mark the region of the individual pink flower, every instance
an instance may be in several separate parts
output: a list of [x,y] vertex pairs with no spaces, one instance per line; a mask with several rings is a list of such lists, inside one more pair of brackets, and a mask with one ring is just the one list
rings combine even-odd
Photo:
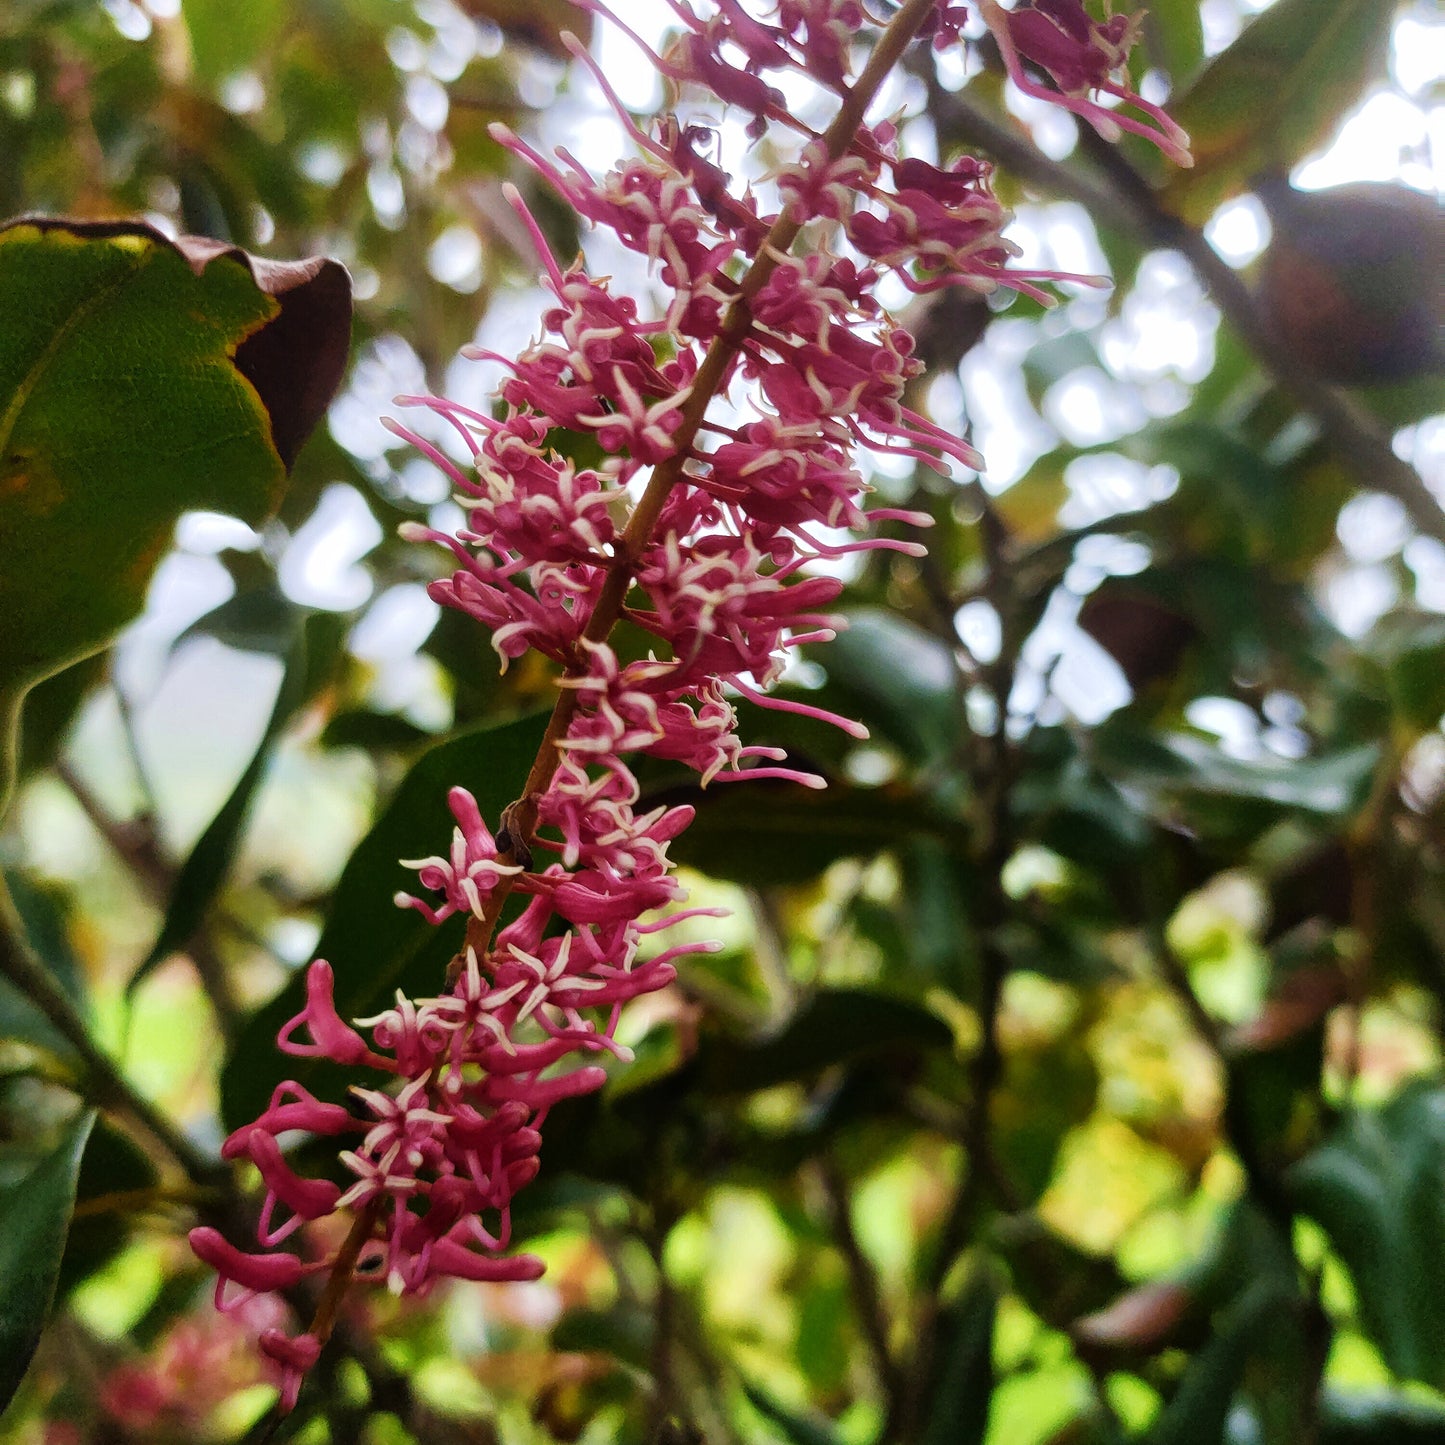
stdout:
[[[1192,166],[1187,134],[1158,106],[1146,100],[1128,85],[1126,63],[1138,32],[1141,17],[1108,14],[1101,22],[1091,18],[1081,0],[1023,0],[1006,12],[997,0],[977,0],[979,12],[998,44],[1011,80],[1028,95],[1061,105],[1087,121],[1106,139],[1115,140],[1125,130],[1151,140],[1175,165]],[[1058,89],[1053,91],[1028,76],[1027,61],[1051,77]],[[1097,92],[1124,102],[1120,109],[1111,109],[1089,98]],[[1139,111],[1147,119],[1139,120],[1123,107]]]

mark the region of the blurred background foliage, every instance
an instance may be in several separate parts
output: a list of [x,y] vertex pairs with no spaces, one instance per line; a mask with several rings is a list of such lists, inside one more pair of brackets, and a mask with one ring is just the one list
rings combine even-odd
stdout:
[[[541,1284],[442,1291],[423,1303],[356,1297],[336,1348],[278,1437],[319,1442],[768,1442],[772,1445],[1378,1445],[1445,1440],[1445,734],[1445,392],[1441,369],[1445,11],[1428,0],[1156,0],[1136,67],[1195,135],[1198,166],[1173,176],[1131,144],[1114,151],[1009,91],[987,46],[918,65],[895,89],[911,147],[996,155],[1026,263],[1110,275],[1112,291],[1070,291],[1064,305],[943,295],[909,315],[929,365],[916,402],[974,437],[991,465],[982,480],[881,470],[877,488],[936,517],[926,561],[881,554],[847,576],[851,631],[794,672],[787,686],[868,723],[869,743],[745,706],[748,740],[781,743],[832,781],[824,795],[761,782],[697,791],[664,769],[645,776],[650,795],[696,803],[697,824],[674,848],[696,902],[728,905],[723,947],[627,1018],[638,1059],[600,1095],[553,1111],[540,1181],[519,1200],[521,1236],[550,1266]],[[281,257],[332,254],[352,269],[357,306],[351,367],[326,427],[303,449],[279,517],[259,530],[212,512],[183,517],[141,617],[113,648],[32,692],[1,859],[36,948],[132,1082],[206,1149],[255,1110],[284,1070],[270,1043],[320,938],[348,1012],[375,1013],[397,985],[432,993],[455,942],[391,907],[403,857],[438,851],[448,834],[445,785],[462,781],[497,811],[525,775],[551,679],[528,660],[499,677],[484,636],[424,595],[444,559],[395,538],[400,521],[458,516],[438,473],[378,425],[394,394],[438,389],[477,403],[497,371],[451,358],[469,340],[508,352],[536,327],[535,261],[499,186],[518,181],[564,257],[580,245],[574,221],[487,137],[494,118],[606,167],[622,139],[558,39],[588,20],[560,0],[14,0],[0,12],[0,212],[132,217]],[[55,1316],[0,1434],[24,1444],[255,1439],[271,1398],[241,1332],[214,1316],[182,1233],[207,1191],[113,1120],[75,1119],[67,1041],[8,985],[0,995],[0,1223],[26,1240],[77,1191]],[[662,91],[598,24],[602,60],[640,112]],[[628,21],[660,34],[667,6],[625,0]],[[26,1251],[0,1246],[0,1283],[14,1287]],[[632,273],[586,238],[593,265]]]

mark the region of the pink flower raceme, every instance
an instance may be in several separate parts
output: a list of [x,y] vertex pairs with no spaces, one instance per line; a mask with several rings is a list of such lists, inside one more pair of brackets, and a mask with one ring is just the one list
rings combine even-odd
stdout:
[[[817,718],[866,737],[858,724],[771,693],[795,648],[833,636],[839,583],[813,565],[875,547],[921,552],[915,543],[850,535],[871,522],[926,523],[909,511],[868,507],[860,448],[912,459],[943,471],[979,463],[971,448],[905,406],[905,388],[918,371],[911,336],[883,313],[874,291],[889,276],[909,291],[1005,285],[1040,294],[1017,273],[986,163],[964,160],[942,167],[900,155],[892,123],[861,124],[863,105],[817,136],[786,109],[769,73],[811,76],[824,95],[876,90],[882,71],[851,77],[854,37],[869,15],[857,0],[778,0],[754,13],[737,0],[715,0],[706,14],[669,0],[684,32],[658,68],[751,115],[753,135],[770,125],[802,132],[801,153],[746,189],[730,188],[714,131],[670,118],[645,135],[601,82],[640,153],[599,180],[564,151],[554,163],[499,126],[493,133],[583,216],[647,259],[665,293],[653,317],[577,265],[559,265],[514,189],[509,196],[536,241],[550,300],[538,339],[505,363],[496,409],[484,413],[441,398],[412,398],[460,439],[465,466],[428,438],[392,422],[453,481],[466,524],[452,535],[411,525],[405,535],[448,548],[457,566],[430,594],[486,626],[502,663],[535,650],[561,667],[559,701],[534,772],[494,832],[465,789],[450,792],[455,829],[447,852],[413,862],[422,896],[397,895],[431,923],[466,917],[467,941],[448,990],[353,1023],[337,1014],[329,965],[310,965],[305,1006],[280,1032],[282,1051],[372,1072],[344,1107],[284,1082],[260,1117],[228,1138],[223,1153],[254,1165],[265,1192],[257,1234],[266,1250],[296,1238],[303,1253],[245,1253],[207,1227],[192,1232],[195,1252],[218,1271],[217,1304],[329,1279],[318,1321],[296,1337],[268,1329],[260,1347],[282,1373],[288,1409],[352,1274],[384,1278],[399,1292],[423,1292],[440,1279],[527,1280],[541,1272],[538,1260],[509,1256],[512,1198],[538,1171],[542,1124],[555,1103],[601,1087],[600,1057],[629,1058],[615,1034],[624,1003],[673,981],[676,960],[709,944],[654,950],[649,935],[685,917],[667,848],[693,817],[690,807],[644,809],[628,756],[644,753],[690,766],[704,783],[774,776],[821,787],[822,780],[786,767],[777,749],[741,745],[731,696]],[[1114,46],[1083,80],[1107,91],[1129,27],[1080,32],[1067,0],[1038,4],[1074,47]],[[296,1131],[337,1139],[346,1183],[302,1178],[287,1161],[281,1140]],[[941,0],[907,0],[895,22],[944,44],[957,37],[962,10]],[[325,1245],[321,1221],[344,1210],[356,1218],[343,1245]],[[1004,52],[1047,62],[1028,21]],[[605,459],[586,469],[563,453],[581,433]],[[499,929],[502,903],[512,893],[528,899],[519,916]],[[608,639],[622,621],[635,641],[625,662]],[[578,0],[584,9],[612,18],[599,0]]]

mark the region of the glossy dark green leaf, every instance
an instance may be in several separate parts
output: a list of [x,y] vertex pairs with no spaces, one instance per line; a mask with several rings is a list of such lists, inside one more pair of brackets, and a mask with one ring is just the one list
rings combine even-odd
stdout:
[[1445,1294],[1438,1285],[1439,1242],[1445,1238],[1445,1088],[1417,1081],[1381,1108],[1355,1110],[1340,1123],[1332,1137],[1295,1167],[1290,1178],[1300,1205],[1322,1225],[1353,1276],[1362,1326],[1396,1375],[1445,1387]]
[[228,874],[242,840],[254,799],[280,737],[300,707],[313,695],[333,665],[341,639],[342,621],[331,614],[316,614],[304,620],[293,615],[281,682],[273,708],[256,750],[225,802],[201,835],[178,872],[159,935],[127,985],[132,991],[159,963],[193,938]]
[[129,1137],[102,1118],[98,1120],[86,1144],[75,1191],[75,1213],[65,1246],[58,1278],[57,1293],[62,1297],[115,1256],[129,1239],[131,1222],[138,1210],[135,1196],[157,1184],[159,1175],[149,1156]]
[[[263,263],[217,243],[189,238],[174,242],[144,223],[67,223],[37,218],[0,226],[0,612],[7,620],[0,642],[0,706],[7,759],[21,699],[32,684],[96,649],[136,612],[179,513],[205,507],[257,522],[275,508],[284,487],[284,471],[339,381],[349,330],[349,281],[336,263]],[[81,560],[104,556],[103,568]]]
[[1220,202],[1245,187],[1253,175],[1266,168],[1285,171],[1326,138],[1381,65],[1397,6],[1389,0],[1279,0],[1251,22],[1232,45],[1213,58],[1169,109],[1191,135],[1194,169],[1175,171],[1164,191],[1166,202],[1189,221],[1202,224]]
[[1093,757],[1101,769],[1120,782],[1148,789],[1166,798],[1211,797],[1296,809],[1326,817],[1342,816],[1362,803],[1369,789],[1381,752],[1376,744],[1363,744],[1334,753],[1298,760],[1275,759],[1246,761],[1228,756],[1210,741],[1188,734],[1147,734],[1127,724],[1101,729],[1094,739]]
[[20,1181],[0,1193],[0,1410],[10,1401],[23,1378],[46,1322],[54,1295],[72,1212],[82,1158],[96,1115],[91,1110],[78,1116],[54,1151]]
[[[343,871],[315,953],[335,968],[337,1009],[343,1017],[370,1016],[387,1006],[398,986],[416,997],[436,994],[460,940],[459,919],[440,929],[431,927],[416,911],[395,906],[396,891],[416,888],[416,875],[398,861],[447,852],[454,823],[446,802],[451,786],[464,786],[475,795],[484,816],[495,826],[502,809],[517,798],[541,740],[546,719],[533,717],[467,733],[435,746],[413,765]],[[327,1066],[278,1054],[273,1043],[279,1028],[304,1005],[304,978],[300,972],[278,996],[249,1021],[221,1078],[223,1117],[231,1128],[257,1116],[279,1079],[293,1076],[320,1090],[315,1076],[331,1072],[330,1084],[342,1090],[348,1081]]]

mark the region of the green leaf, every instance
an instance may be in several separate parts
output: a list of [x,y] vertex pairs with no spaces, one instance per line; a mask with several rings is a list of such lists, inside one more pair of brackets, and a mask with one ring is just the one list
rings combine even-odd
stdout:
[[999,1294],[997,1283],[986,1267],[974,1274],[959,1299],[944,1310],[938,1322],[933,1374],[929,1384],[926,1422],[920,1439],[922,1445],[981,1445],[987,1430],[990,1400],[994,1385],[992,1345]]
[[1445,1388],[1445,1295],[1438,1286],[1438,1242],[1445,1237],[1445,1087],[1419,1081],[1408,1086],[1380,1110],[1356,1110],[1340,1124],[1331,1138],[1294,1168],[1290,1177],[1298,1203],[1322,1225],[1353,1276],[1362,1326],[1395,1374]]
[[[502,809],[518,797],[545,730],[545,718],[537,716],[467,733],[433,747],[411,767],[377,821],[355,850],[342,873],[315,955],[331,962],[336,974],[336,1005],[343,1018],[372,1015],[388,1006],[397,987],[415,996],[433,995],[441,986],[447,964],[460,945],[460,919],[435,929],[414,910],[396,907],[396,891],[416,889],[416,874],[398,861],[446,852],[454,824],[446,802],[450,787],[459,784],[474,794],[484,817],[495,827]],[[222,1114],[232,1129],[256,1117],[281,1077],[294,1077],[317,1091],[346,1088],[345,1071],[314,1060],[288,1058],[275,1051],[275,1035],[305,1004],[304,970],[276,998],[249,1021],[222,1076]]]
[[1371,648],[1385,668],[1388,685],[1397,711],[1405,720],[1421,731],[1433,730],[1445,714],[1445,620],[1437,615],[1400,612],[1388,615],[1377,625],[1369,640]]
[[341,640],[342,621],[330,614],[316,614],[302,621],[293,619],[284,672],[273,709],[257,749],[227,799],[202,834],[177,875],[159,935],[127,985],[133,991],[168,955],[185,946],[196,933],[230,870],[243,836],[252,804],[280,736],[300,707],[313,695],[329,671]]
[[1152,0],[1144,16],[1144,44],[1151,63],[1165,70],[1169,75],[1175,92],[1191,77],[1204,55],[1203,32],[1199,0]]
[[294,452],[322,412],[341,375],[349,330],[349,282],[336,262],[263,263],[217,243],[187,237],[174,242],[144,223],[74,223],[32,217],[0,227],[0,613],[7,621],[0,638],[0,804],[8,791],[14,730],[21,700],[32,684],[99,648],[137,611],[178,514],[205,507],[258,522],[277,506]]
[[1165,203],[1185,220],[1203,223],[1221,201],[1245,188],[1255,174],[1265,169],[1285,172],[1325,139],[1368,82],[1381,71],[1397,6],[1390,0],[1279,0],[1247,26],[1235,42],[1211,60],[1169,109],[1191,136],[1194,169],[1175,172],[1163,192]]
[[553,1329],[551,1339],[552,1348],[559,1352],[604,1353],[640,1371],[650,1370],[653,1360],[654,1321],[651,1313],[635,1302],[620,1301],[605,1309],[576,1308],[568,1310]]
[[1445,1410],[1436,1404],[1411,1398],[1399,1393],[1380,1392],[1363,1395],[1348,1395],[1335,1390],[1325,1390],[1321,1404],[1320,1445],[1439,1445],[1445,1438]]
[[[895,1090],[915,1071],[951,1052],[952,1034],[941,1020],[918,1005],[872,989],[842,988],[821,991],[805,1001],[782,1027],[748,1039],[705,1028],[691,1060],[640,1088],[628,1089],[626,1073],[599,1094],[561,1101],[548,1115],[545,1171],[559,1169],[621,1186],[639,1197],[654,1197],[657,1188],[696,1193],[729,1167],[771,1178],[788,1178],[817,1147],[816,1135],[839,1118],[896,1112]],[[736,1107],[737,1099],[787,1083],[809,1082],[834,1067],[849,1071],[825,1107],[816,1108],[796,1130],[778,1132],[749,1125]],[[849,1081],[860,1079],[857,1095],[850,1098]]]
[[[4,869],[4,887],[8,889],[31,949],[83,1014],[86,1009],[83,974],[67,935],[65,917],[59,900],[35,884],[18,869]],[[0,980],[0,1039],[15,1040],[39,1046],[62,1058],[72,1055],[72,1047],[40,1009],[8,980]]]
[[1100,768],[1120,782],[1147,789],[1167,798],[1224,798],[1235,802],[1250,801],[1332,817],[1344,815],[1364,803],[1381,752],[1373,742],[1302,760],[1241,760],[1228,756],[1210,741],[1184,733],[1148,734],[1125,722],[1100,729],[1094,738],[1093,757]]
[[786,1406],[762,1386],[754,1382],[743,1381],[743,1391],[750,1404],[781,1434],[788,1445],[839,1445],[840,1437],[836,1429],[825,1419]]
[[1147,1437],[1148,1445],[1224,1445],[1226,1424],[1247,1364],[1263,1336],[1276,1325],[1282,1303],[1279,1288],[1272,1280],[1254,1284],[1223,1313],[1209,1342],[1193,1356],[1177,1389]]
[[98,1120],[86,1146],[75,1192],[76,1214],[67,1239],[59,1273],[57,1294],[61,1297],[108,1262],[126,1244],[130,1232],[129,1223],[135,1212],[134,1206],[109,1208],[111,1200],[120,1205],[118,1197],[149,1189],[158,1182],[158,1172],[148,1155],[127,1135],[115,1128],[103,1117]]
[[835,779],[822,792],[785,782],[762,780],[719,783],[705,790],[693,786],[648,796],[649,804],[686,802],[698,809],[694,821],[669,849],[674,862],[699,869],[713,877],[755,886],[801,883],[815,878],[840,858],[872,855],[919,835],[954,836],[956,825],[931,815],[931,801],[898,784],[863,789]]
[[960,709],[955,666],[950,648],[938,638],[891,612],[865,607],[847,612],[848,626],[822,655],[830,678],[869,728],[913,758],[924,760],[950,753],[965,725]]
[[89,1110],[78,1117],[54,1151],[25,1178],[0,1194],[0,1409],[4,1408],[15,1394],[38,1344],[54,1295],[71,1216],[83,1152],[97,1115]]
[[951,1047],[953,1034],[940,1018],[915,1003],[870,988],[838,988],[823,990],[807,999],[780,1030],[757,1040],[742,1041],[714,1038],[700,1047],[695,1062],[702,1083],[709,1090],[728,1093],[753,1092],[812,1077],[824,1069],[882,1053],[894,1052],[915,1056],[925,1050]]

